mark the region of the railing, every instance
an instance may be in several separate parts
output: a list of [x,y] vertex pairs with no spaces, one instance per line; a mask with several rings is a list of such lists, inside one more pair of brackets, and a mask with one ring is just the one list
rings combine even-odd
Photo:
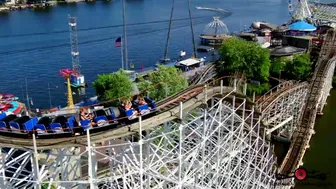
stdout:
[[189,77],[194,76],[197,72],[201,72],[200,73],[208,67],[206,66],[201,66],[203,67],[196,68],[192,70],[188,71],[183,74],[187,77]]
[[293,85],[297,83],[299,83],[299,81],[294,81],[290,80],[292,81],[287,81],[283,82],[276,86],[271,89],[262,96],[256,101],[257,104],[261,103],[271,96],[272,96],[272,94],[278,91],[279,91],[279,89]]
[[201,72],[199,74],[195,75],[195,77],[191,79],[191,85],[194,85],[199,84],[199,83],[210,70],[213,69],[214,65],[215,64],[211,64],[206,66],[201,70]]

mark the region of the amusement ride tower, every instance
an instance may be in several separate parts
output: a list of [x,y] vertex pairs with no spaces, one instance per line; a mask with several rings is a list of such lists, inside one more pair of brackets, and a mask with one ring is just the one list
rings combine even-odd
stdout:
[[67,105],[71,112],[73,112],[74,105],[72,93],[71,86],[70,78],[71,76],[74,72],[73,70],[67,69],[62,69],[61,68],[60,73],[66,80],[67,86]]
[[76,17],[71,17],[69,14],[69,22],[70,38],[71,50],[72,60],[72,64],[73,70],[75,74],[80,74],[79,54],[78,48],[77,31],[77,26]]
[[62,69],[60,70],[60,74],[66,79],[67,91],[67,105],[71,112],[73,112],[74,105],[71,86],[76,87],[80,87],[85,86],[84,80],[84,76],[80,74],[79,54],[78,49],[77,31],[77,27],[76,18],[69,15],[68,19],[69,19],[70,40],[71,47],[72,63],[72,70],[70,69]]

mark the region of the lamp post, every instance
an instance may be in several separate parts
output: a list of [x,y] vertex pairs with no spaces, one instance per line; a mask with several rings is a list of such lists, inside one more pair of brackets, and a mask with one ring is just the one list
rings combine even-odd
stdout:
[[51,94],[50,90],[51,88],[50,87],[50,83],[48,83],[48,88],[49,100],[50,108],[52,108]]

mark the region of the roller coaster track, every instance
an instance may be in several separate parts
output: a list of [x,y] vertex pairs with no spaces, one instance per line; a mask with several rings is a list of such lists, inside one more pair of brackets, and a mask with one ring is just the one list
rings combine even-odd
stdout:
[[206,77],[209,73],[213,73],[215,68],[215,66],[216,65],[212,64],[210,65],[204,70],[203,71],[203,72],[197,75],[193,78],[192,79],[190,85],[195,85],[199,84],[204,83],[211,79],[215,76],[215,74],[211,74],[210,77]]
[[332,56],[334,56],[336,47],[335,34],[333,31],[328,31],[325,41],[322,47],[316,69],[314,73],[307,97],[308,97],[306,103],[300,122],[296,130],[293,135],[293,139],[289,150],[279,170],[280,174],[287,175],[292,173],[299,165],[304,155],[306,147],[309,143],[312,133],[309,131],[314,128],[316,116],[318,110],[318,106],[320,99],[323,87],[327,73],[334,59]]
[[257,103],[259,108],[262,109],[266,109],[264,108],[271,104],[274,100],[276,98],[282,93],[289,89],[294,88],[298,85],[300,86],[300,83],[299,83],[295,81],[286,81],[281,83],[277,86],[276,86],[270,90],[262,96],[261,97],[257,99],[256,103]]
[[300,83],[299,82],[295,83],[290,82],[286,82],[283,87],[279,89],[270,95],[265,99],[258,104],[258,108],[259,107],[261,112],[263,112],[268,109],[271,105],[277,101],[277,99],[281,98],[281,96],[291,93],[296,90],[300,89],[301,88],[307,88],[308,86],[308,82],[304,82]]
[[[142,129],[147,130],[163,123],[169,121],[176,119],[178,114],[180,110],[180,102],[183,102],[183,110],[185,111],[191,110],[205,103],[205,100],[210,98],[221,92],[226,93],[230,92],[234,89],[231,87],[211,87],[207,88],[203,85],[197,85],[186,89],[175,95],[169,97],[157,103],[157,107],[160,111],[154,116],[149,118],[142,121]],[[64,138],[44,139],[40,139],[36,140],[36,144],[38,149],[63,148],[68,146],[73,147],[78,147],[87,145],[87,136],[83,135],[84,136],[75,136]],[[137,122],[132,124],[103,132],[89,134],[91,135],[91,142],[96,143],[102,142],[107,140],[119,138],[125,136],[129,136],[133,134],[136,134],[139,129],[139,122]],[[15,138],[4,136],[0,136],[0,146],[4,147],[25,148],[33,148],[34,144],[32,139],[20,138]]]
[[293,172],[297,167],[301,158],[303,157],[305,151],[305,147],[310,140],[311,135],[309,130],[314,128],[317,111],[317,105],[319,101],[319,98],[322,86],[323,86],[324,76],[328,70],[329,67],[328,60],[324,59],[320,61],[320,65],[315,78],[310,87],[310,88],[306,105],[304,109],[302,118],[298,127],[293,136],[293,140],[291,144],[290,149],[285,158],[280,168],[280,174],[289,174]]
[[[325,56],[329,56],[327,57],[331,58],[333,57],[333,53],[336,53],[331,51],[334,50],[335,52],[336,46],[336,32],[333,31],[335,30],[328,30],[326,36],[325,36],[323,44],[320,51],[319,58],[319,59],[328,58]],[[319,62],[317,62],[316,70],[318,70]],[[316,71],[313,77],[314,78],[316,77],[316,73],[317,73]]]

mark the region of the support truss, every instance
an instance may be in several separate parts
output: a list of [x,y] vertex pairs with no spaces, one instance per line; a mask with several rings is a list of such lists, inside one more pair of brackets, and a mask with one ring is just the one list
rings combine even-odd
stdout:
[[[0,175],[2,188],[18,188],[18,184],[24,188],[31,188],[35,186],[52,186],[60,188],[125,188],[140,189],[155,188],[159,189],[164,188],[263,188],[267,189],[272,187],[275,181],[273,164],[276,162],[271,145],[265,138],[265,131],[260,126],[260,118],[255,114],[253,106],[248,104],[245,99],[227,95],[227,97],[218,97],[212,100],[211,108],[200,107],[190,111],[180,112],[179,119],[159,126],[149,131],[142,131],[142,120],[139,121],[140,128],[138,136],[130,136],[92,145],[88,134],[88,145],[78,148],[72,148],[42,151],[10,149],[2,149],[2,164]],[[181,103],[181,110],[183,109],[183,104]]]
[[321,90],[318,106],[318,114],[323,114],[323,109],[326,104],[326,101],[329,95],[330,95],[330,91],[332,88],[332,84],[334,73],[336,60],[334,57],[334,59],[330,61],[328,66],[327,72],[324,79],[323,86]]
[[296,88],[291,89],[287,89],[287,90],[279,94],[279,96],[273,100],[273,102],[262,110],[262,118],[263,124],[267,127],[270,132],[274,130],[271,128],[279,127],[272,134],[289,139],[291,139],[293,132],[294,132],[302,114],[306,97],[308,90],[308,85],[300,85],[298,86],[292,86]]
[[327,21],[336,22],[336,7],[334,6],[322,4],[312,4],[313,13],[314,19],[319,20]]

